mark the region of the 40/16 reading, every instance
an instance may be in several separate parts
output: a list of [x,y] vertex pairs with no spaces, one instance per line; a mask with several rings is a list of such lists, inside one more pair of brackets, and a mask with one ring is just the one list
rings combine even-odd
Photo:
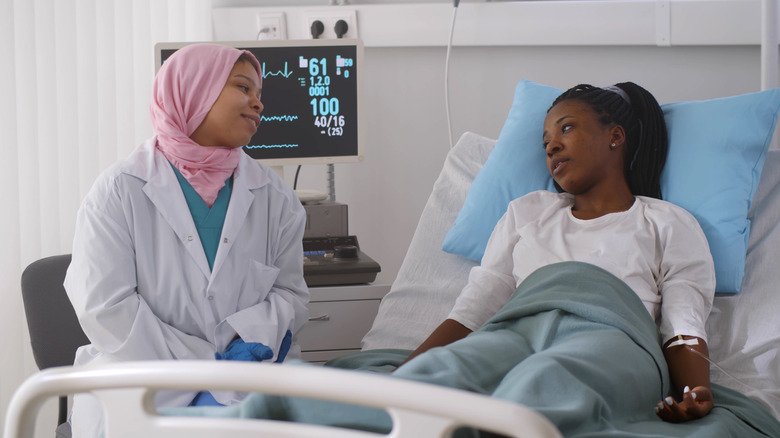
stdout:
[[323,116],[315,117],[314,124],[317,127],[323,128],[330,127],[343,127],[345,124],[345,119],[343,115],[338,116]]

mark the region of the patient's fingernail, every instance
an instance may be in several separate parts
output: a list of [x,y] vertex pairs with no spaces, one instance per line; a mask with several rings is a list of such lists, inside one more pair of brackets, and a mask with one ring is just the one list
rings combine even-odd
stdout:
[[690,390],[689,386],[685,386],[684,389],[684,393],[686,393],[690,392]]
[[664,406],[663,402],[659,402],[656,407],[657,410],[659,411],[663,409],[664,407]]
[[691,393],[691,396],[693,400],[695,400],[697,395],[696,393]]
[[667,405],[671,406],[672,405],[674,401],[672,397],[668,396],[670,397],[666,397],[664,401],[665,401]]
[[659,413],[660,413],[661,409],[661,407],[660,409],[657,405],[654,409],[654,410],[656,414]]

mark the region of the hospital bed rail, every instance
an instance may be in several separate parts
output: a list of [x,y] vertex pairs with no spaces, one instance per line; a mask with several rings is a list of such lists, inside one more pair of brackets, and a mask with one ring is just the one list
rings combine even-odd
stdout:
[[[556,438],[562,436],[546,418],[526,407],[484,395],[423,383],[409,381],[378,374],[320,367],[241,362],[177,361],[145,361],[93,366],[51,368],[32,375],[14,393],[7,411],[4,438],[27,438],[33,436],[37,414],[45,400],[64,394],[90,392],[100,400],[105,410],[106,438],[142,437],[146,438],[255,437],[261,432],[267,437],[311,437],[374,438],[382,436],[403,438],[446,437],[460,427],[468,426],[512,437]],[[383,409],[389,414],[394,426],[388,435],[332,427],[268,420],[232,418],[160,416],[153,405],[154,391],[163,390],[234,390],[326,400]]]

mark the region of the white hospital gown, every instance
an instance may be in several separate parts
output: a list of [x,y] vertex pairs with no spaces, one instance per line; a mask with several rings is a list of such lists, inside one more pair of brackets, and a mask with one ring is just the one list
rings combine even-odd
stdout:
[[705,324],[712,306],[715,286],[714,265],[706,238],[695,218],[685,210],[666,201],[639,196],[629,210],[587,220],[578,219],[572,215],[573,196],[538,190],[514,200],[494,229],[480,265],[471,270],[468,282],[448,317],[475,331],[501,308],[524,278],[542,266],[565,261],[585,262],[601,267],[624,281],[641,299],[651,316],[657,321],[663,341],[681,333],[706,339]]

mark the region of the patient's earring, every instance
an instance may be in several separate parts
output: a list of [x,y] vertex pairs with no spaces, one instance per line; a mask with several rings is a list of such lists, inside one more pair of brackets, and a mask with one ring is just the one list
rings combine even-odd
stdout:
[[616,142],[615,144],[614,142],[610,144],[610,149],[613,150],[617,149],[617,147]]

